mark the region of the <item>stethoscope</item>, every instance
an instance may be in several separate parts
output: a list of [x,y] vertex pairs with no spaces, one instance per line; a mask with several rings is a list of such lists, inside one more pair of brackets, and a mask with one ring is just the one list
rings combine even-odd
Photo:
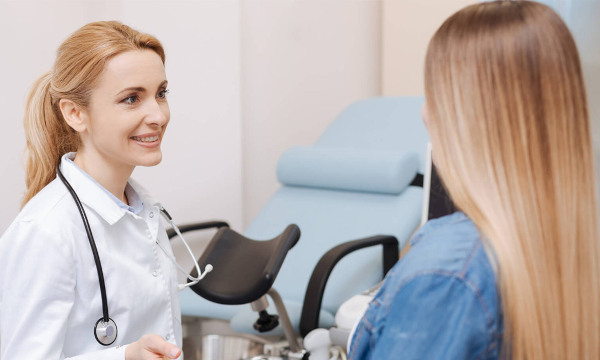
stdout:
[[[58,165],[57,168],[57,174],[71,194],[77,206],[83,222],[92,251],[98,275],[100,290],[101,294],[103,315],[96,323],[94,327],[94,335],[99,344],[107,346],[112,344],[116,340],[118,331],[116,324],[109,316],[104,277],[100,259],[87,216],[82,204],[73,188],[63,175]],[[193,277],[187,272],[177,263],[175,258],[168,253],[157,239],[156,243],[166,255],[187,278],[189,282],[185,284],[178,284],[180,290],[196,284],[208,274],[214,268],[209,264],[206,265],[204,272],[201,272],[196,258],[170,215],[159,202],[153,205],[159,206],[160,212],[173,228],[178,236],[182,241],[193,260],[198,277]]]

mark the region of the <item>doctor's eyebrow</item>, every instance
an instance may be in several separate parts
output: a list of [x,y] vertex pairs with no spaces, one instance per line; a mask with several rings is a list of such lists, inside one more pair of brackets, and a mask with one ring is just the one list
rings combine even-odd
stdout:
[[[114,96],[118,96],[117,97],[125,94],[126,93],[134,91],[137,92],[146,92],[147,90],[143,87],[129,87],[122,90]],[[166,86],[168,82],[169,81],[165,80],[161,82],[157,88],[158,89],[160,89],[166,87]]]

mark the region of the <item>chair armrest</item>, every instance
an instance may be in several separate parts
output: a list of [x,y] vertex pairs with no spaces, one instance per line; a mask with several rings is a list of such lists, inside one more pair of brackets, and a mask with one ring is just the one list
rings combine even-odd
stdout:
[[[215,228],[229,227],[228,223],[224,221],[220,221],[211,221],[194,223],[178,226],[181,233],[183,233],[191,231],[208,229]],[[169,239],[171,239],[176,236],[175,230],[171,228],[167,230],[167,234]]]
[[383,270],[384,276],[394,265],[398,261],[399,255],[399,247],[398,240],[392,236],[379,235],[343,243],[331,249],[321,257],[314,270],[309,281],[304,300],[300,322],[300,330],[302,337],[306,336],[309,332],[318,327],[319,315],[325,288],[328,279],[335,265],[345,256],[357,250],[377,245],[383,245]]

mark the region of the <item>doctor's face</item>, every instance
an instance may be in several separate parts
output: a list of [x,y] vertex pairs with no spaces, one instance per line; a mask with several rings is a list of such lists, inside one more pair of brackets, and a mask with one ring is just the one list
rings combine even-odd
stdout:
[[162,160],[161,141],[170,118],[169,106],[166,98],[167,84],[164,66],[159,56],[151,50],[134,50],[117,55],[108,62],[92,91],[88,108],[83,112],[87,129],[81,135],[83,147],[78,150],[77,158],[83,157],[82,161],[95,166],[108,166],[116,170],[123,169],[132,171],[135,166],[154,166]]

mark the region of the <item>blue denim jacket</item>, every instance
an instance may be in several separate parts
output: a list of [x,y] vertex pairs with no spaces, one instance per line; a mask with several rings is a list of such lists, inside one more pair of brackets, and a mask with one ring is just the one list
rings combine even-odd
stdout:
[[416,233],[411,242],[412,248],[389,272],[381,288],[369,306],[353,335],[348,360],[418,359],[498,359],[502,340],[502,318],[500,298],[497,290],[495,273],[483,246],[478,229],[465,214],[459,212],[428,222]]

